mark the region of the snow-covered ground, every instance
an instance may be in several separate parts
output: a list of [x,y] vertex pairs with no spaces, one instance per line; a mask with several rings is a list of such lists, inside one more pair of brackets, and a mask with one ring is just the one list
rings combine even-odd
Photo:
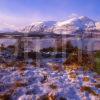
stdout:
[[[53,70],[48,64],[48,63],[52,63],[50,64],[53,65],[52,62],[49,61],[51,60],[44,60],[43,66],[37,67],[32,66],[34,65],[29,65],[23,66],[26,68],[22,70],[20,70],[17,65],[17,67],[9,67],[5,68],[0,65],[0,100],[4,100],[3,97],[4,96],[10,96],[10,100],[100,100],[100,86],[99,88],[95,86],[95,84],[99,84],[100,79],[99,78],[95,73],[91,72],[84,73],[82,70],[79,70],[70,72],[66,70],[56,71],[58,70]],[[89,91],[85,91],[84,88],[87,87],[88,87],[92,89],[93,91],[89,93]],[[42,99],[43,97],[46,98],[46,94],[47,95],[49,96],[49,99]],[[54,98],[51,96],[55,96],[56,99],[50,99],[50,98]],[[63,66],[59,65],[59,68],[60,66],[63,70]]]
[[[76,71],[72,70],[71,72],[66,69],[66,71],[63,67],[62,62],[64,62],[65,59],[59,58],[53,59],[42,59],[41,57],[40,61],[36,61],[38,62],[37,66],[36,66],[29,64],[23,64],[21,65],[25,67],[21,69],[19,64],[16,66],[9,66],[3,67],[6,65],[4,64],[0,64],[0,100],[100,100],[100,77],[96,73],[90,72],[83,72],[82,70],[78,70]],[[0,44],[5,44],[6,46],[7,42],[10,46],[12,43],[12,45],[16,43],[16,41],[10,42],[12,41],[8,39],[8,40],[5,41],[5,40],[0,41]],[[41,45],[48,44],[44,46],[47,46],[50,42],[52,46],[53,44],[53,42],[48,40],[48,42],[43,42],[46,40],[40,40],[40,42],[38,41],[40,44]],[[14,61],[15,63],[15,60],[13,56],[9,57],[8,53],[6,53],[8,58],[7,57],[7,61],[11,62]],[[56,68],[53,67],[58,67],[58,71]]]

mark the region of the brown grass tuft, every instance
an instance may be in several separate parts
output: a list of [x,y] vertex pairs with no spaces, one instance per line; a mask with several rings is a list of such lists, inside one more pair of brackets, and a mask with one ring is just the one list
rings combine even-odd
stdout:
[[81,89],[82,92],[86,92],[85,91],[96,96],[98,96],[98,94],[94,91],[90,88],[92,87],[84,86],[82,86]]

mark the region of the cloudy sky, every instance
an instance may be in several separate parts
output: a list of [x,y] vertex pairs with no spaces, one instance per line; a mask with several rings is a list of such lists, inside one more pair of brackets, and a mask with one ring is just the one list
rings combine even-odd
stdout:
[[0,0],[0,28],[9,26],[14,28],[16,26],[23,26],[23,25],[31,23],[36,21],[45,20],[63,20],[68,19],[68,16],[73,15],[77,15],[81,16],[82,15],[87,16],[91,18],[96,20],[100,20],[100,0]]

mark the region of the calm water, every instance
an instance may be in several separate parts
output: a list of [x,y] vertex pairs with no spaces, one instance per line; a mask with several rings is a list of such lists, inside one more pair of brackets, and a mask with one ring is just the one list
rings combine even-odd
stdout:
[[[55,47],[58,45],[61,45],[62,42],[62,45],[66,43],[66,42],[70,40],[73,44],[75,46],[81,47],[82,45],[81,46],[82,43],[80,39],[71,37],[71,38],[56,39],[54,38],[46,38],[38,39],[40,38],[35,38],[27,37],[29,38],[25,38],[21,41],[24,41],[24,46],[26,50],[28,49],[29,50],[34,49],[32,50],[38,51],[42,48]],[[82,42],[84,42],[84,46],[87,46],[88,51],[89,50],[93,49],[94,50],[100,50],[100,39],[98,38],[87,39],[89,38],[86,39]],[[3,44],[6,46],[11,45],[16,45],[17,47],[18,44],[17,39],[9,38],[3,38],[1,39],[0,40],[0,45]]]

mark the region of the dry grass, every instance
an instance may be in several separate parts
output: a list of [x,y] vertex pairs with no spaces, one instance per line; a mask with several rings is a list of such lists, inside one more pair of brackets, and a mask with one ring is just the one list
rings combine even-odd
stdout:
[[18,62],[17,64],[19,71],[25,71],[26,67],[26,66],[25,62]]
[[[57,97],[51,94],[52,95],[47,94],[47,95],[42,96],[37,100],[57,100]],[[68,100],[63,97],[60,97],[59,100]]]
[[27,86],[27,83],[25,82],[20,81],[16,81],[13,86],[14,88],[23,87]]
[[11,100],[11,95],[15,93],[13,92],[15,92],[17,88],[21,87],[25,87],[27,84],[27,83],[19,81],[16,81],[9,90],[10,91],[3,92],[5,93],[0,94],[0,100]]
[[1,67],[5,69],[6,68],[10,68],[15,66],[16,64],[16,62],[6,62],[1,64],[0,65]]
[[0,100],[11,100],[11,95],[8,93],[3,93],[5,94],[0,94]]
[[69,75],[70,78],[76,79],[77,77],[78,76],[74,73],[72,71]]
[[57,100],[55,96],[51,95],[47,95],[49,94],[42,96],[37,100]]
[[85,91],[93,95],[98,96],[98,95],[95,91],[91,89],[91,87],[86,86],[82,86],[81,89],[82,92],[86,92]]
[[63,70],[62,66],[57,65],[59,64],[53,63],[48,63],[49,67],[54,71],[63,71]]
[[90,80],[89,77],[84,77],[83,80],[84,82],[88,82]]
[[87,54],[89,53],[83,52],[80,59],[79,56],[77,53],[73,53],[69,55],[69,56],[65,61],[63,64],[65,68],[65,69],[72,70],[76,70],[80,68],[84,69],[82,70],[86,72],[87,71],[92,70],[96,67],[94,66],[93,57],[92,59],[91,55]]
[[77,64],[71,64],[69,65],[64,65],[64,69],[71,72],[71,71],[76,70],[77,70],[81,67]]
[[32,64],[35,68],[37,65],[36,61],[33,61]]
[[100,88],[100,84],[96,84],[95,86],[96,88]]
[[53,84],[49,85],[51,87],[49,88],[56,89],[57,89],[57,85]]

